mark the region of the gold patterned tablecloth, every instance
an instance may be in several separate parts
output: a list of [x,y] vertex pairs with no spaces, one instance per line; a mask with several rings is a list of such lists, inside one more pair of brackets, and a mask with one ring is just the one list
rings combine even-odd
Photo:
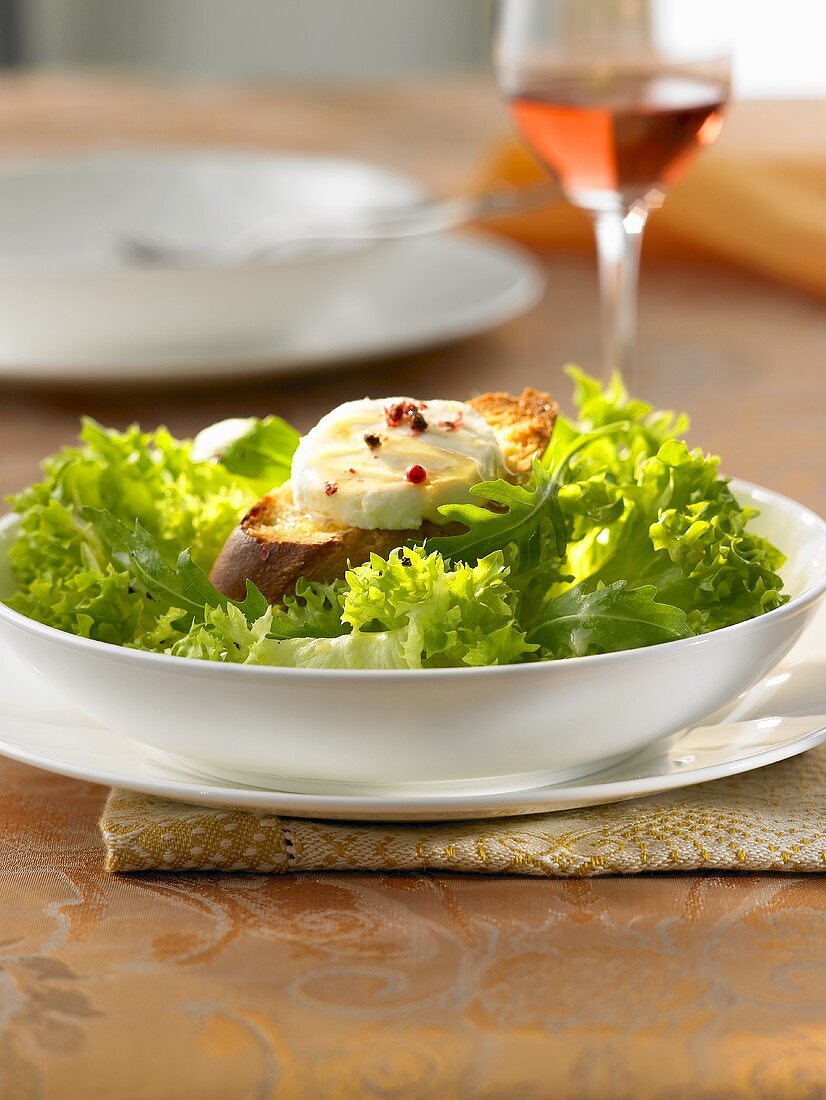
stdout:
[[108,871],[195,870],[286,872],[328,870],[405,871],[426,870],[567,877],[683,870],[826,871],[826,744],[800,756],[741,775],[642,799],[564,812],[466,822],[410,824],[307,821],[264,812],[198,806],[119,789],[110,793],[101,821]]
[[826,1094],[826,893],[821,876],[687,874],[566,880],[430,874],[179,874],[105,875],[97,826],[106,791],[0,760],[0,795],[4,824],[0,841],[0,1095],[6,1100],[88,1100],[105,1095],[124,1100],[260,1100],[372,1097],[525,1100],[535,1097],[652,1100],[677,1098],[819,1100]]

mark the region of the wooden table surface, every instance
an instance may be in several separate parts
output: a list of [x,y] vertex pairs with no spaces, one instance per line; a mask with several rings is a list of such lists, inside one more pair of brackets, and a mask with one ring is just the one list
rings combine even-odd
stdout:
[[[164,1098],[366,1096],[420,1097],[818,1097],[826,1094],[824,1010],[822,883],[796,876],[676,876],[567,882],[428,876],[153,876],[106,879],[94,827],[104,790],[4,763],[0,778],[6,821],[0,845],[0,1096]],[[75,149],[128,141],[341,152],[399,167],[444,192],[469,181],[507,122],[492,90],[480,80],[382,89],[172,90],[107,78],[11,77],[0,82],[0,151]],[[826,513],[823,447],[826,327],[821,301],[733,270],[643,261],[638,392],[656,403],[690,409],[694,440],[724,456],[725,470],[777,488]],[[528,316],[461,344],[329,374],[171,388],[31,388],[20,385],[0,387],[0,492],[14,491],[35,477],[39,458],[72,438],[82,412],[119,427],[134,419],[186,435],[218,417],[278,412],[304,428],[342,399],[391,391],[464,397],[468,391],[538,384],[568,399],[560,364],[571,359],[592,368],[597,360],[595,271],[592,257],[556,254],[543,259],[549,280],[546,300]],[[732,141],[750,121],[745,109],[731,121]]]

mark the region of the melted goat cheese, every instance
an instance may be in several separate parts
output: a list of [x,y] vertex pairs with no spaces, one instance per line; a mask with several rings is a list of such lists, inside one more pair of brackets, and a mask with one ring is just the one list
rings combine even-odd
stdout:
[[[293,458],[291,483],[294,502],[304,512],[326,514],[344,525],[366,529],[416,529],[427,519],[439,521],[438,509],[442,504],[472,501],[469,488],[478,482],[506,475],[506,465],[497,440],[488,423],[466,403],[442,400],[420,402],[407,398],[365,399],[343,404],[324,416],[301,441]],[[412,465],[422,467],[427,475],[419,485],[405,475]]]

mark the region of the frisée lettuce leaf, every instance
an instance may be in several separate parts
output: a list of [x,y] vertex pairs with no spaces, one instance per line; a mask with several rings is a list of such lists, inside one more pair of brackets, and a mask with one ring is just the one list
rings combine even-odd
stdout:
[[[191,440],[176,440],[164,427],[148,433],[133,425],[122,432],[106,428],[87,418],[82,421],[79,443],[45,460],[42,480],[9,500],[20,517],[20,533],[9,553],[18,588],[9,604],[21,613],[60,630],[116,644],[127,644],[155,629],[164,606],[147,598],[121,560],[117,560],[86,508],[104,512],[134,530],[136,522],[153,539],[163,560],[174,562],[184,549],[201,570],[208,570],[239,518],[261,495],[260,468],[252,479],[228,469],[220,460],[194,461]],[[295,441],[285,434],[278,477],[285,478]]]
[[[285,631],[281,609],[268,608],[260,617],[251,620],[242,607],[229,601],[210,606],[201,620],[192,624],[186,636],[170,647],[174,655],[242,663],[331,668],[399,668],[452,667],[512,663],[534,652],[538,646],[527,642],[514,617],[513,598],[502,553],[496,552],[472,566],[463,564],[449,570],[442,556],[419,549],[398,549],[385,559],[374,553],[368,562],[347,571],[344,580],[331,587],[304,588],[302,599],[311,603],[323,594],[339,616],[335,626],[328,620],[329,636],[301,637]],[[306,612],[292,603],[289,608],[296,629],[301,629]]]
[[[778,570],[785,558],[777,548],[747,529],[756,511],[740,506],[718,471],[719,458],[689,447],[681,437],[690,427],[687,415],[660,409],[630,397],[617,375],[604,387],[575,367],[567,368],[575,384],[576,420],[559,417],[550,447],[525,487],[503,481],[486,482],[472,490],[498,507],[494,513],[474,505],[446,506],[440,509],[445,518],[462,522],[467,530],[449,538],[428,540],[428,546],[461,559],[479,547],[488,550],[499,542],[511,567],[511,583],[521,595],[517,617],[529,634],[549,617],[549,603],[560,598],[581,602],[581,614],[587,617],[589,596],[601,588],[623,595],[620,601],[632,615],[631,593],[640,587],[652,590],[655,604],[670,607],[683,614],[690,634],[699,634],[757,616],[786,602]],[[615,648],[634,648],[635,629],[629,622],[626,647],[612,630]],[[553,655],[554,646],[543,646],[544,655]],[[552,540],[542,533],[552,527]]]

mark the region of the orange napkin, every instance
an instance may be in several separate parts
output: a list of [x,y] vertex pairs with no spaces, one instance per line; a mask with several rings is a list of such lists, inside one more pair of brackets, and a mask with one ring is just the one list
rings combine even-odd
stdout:
[[[662,208],[652,213],[646,231],[645,254],[681,258],[698,258],[732,264],[815,293],[826,295],[826,100],[821,102],[752,102],[734,105],[718,143],[698,156],[684,178],[668,194]],[[587,216],[563,202],[549,208],[530,210],[514,218],[491,223],[491,227],[530,246],[540,248],[593,248],[593,233]],[[512,139],[495,150],[481,177],[483,187],[508,183],[523,187],[540,181],[544,174],[530,154]]]

